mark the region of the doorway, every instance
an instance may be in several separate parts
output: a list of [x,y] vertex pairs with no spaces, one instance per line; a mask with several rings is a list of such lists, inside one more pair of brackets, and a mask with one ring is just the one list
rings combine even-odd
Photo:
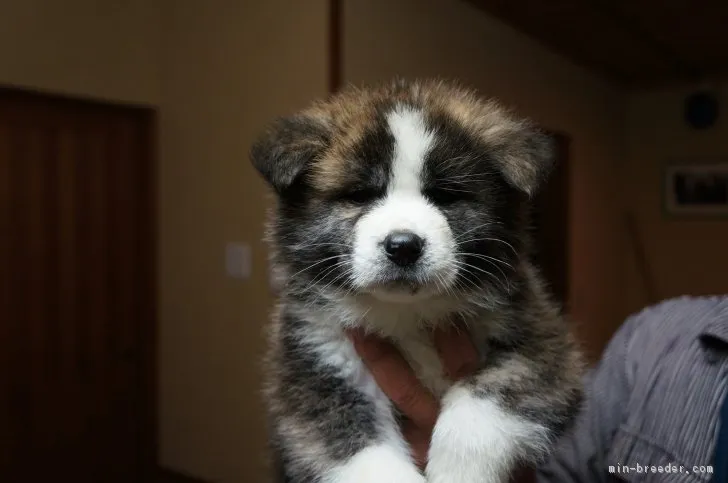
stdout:
[[147,481],[155,465],[155,342],[156,319],[155,296],[155,212],[154,113],[151,109],[97,103],[0,88],[0,481],[7,483],[41,483],[64,480],[80,483],[123,483]]
[[532,219],[532,225],[534,236],[535,262],[540,269],[556,302],[560,303],[564,311],[569,312],[569,254],[570,250],[569,237],[569,137],[560,133],[550,133],[555,143],[555,165],[548,179],[535,198]]

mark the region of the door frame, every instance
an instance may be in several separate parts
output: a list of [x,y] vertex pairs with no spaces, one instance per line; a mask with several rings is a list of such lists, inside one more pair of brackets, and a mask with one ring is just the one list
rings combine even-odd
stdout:
[[[558,288],[561,296],[560,303],[564,312],[569,313],[572,307],[571,290],[571,257],[572,251],[571,228],[572,206],[571,202],[572,178],[572,137],[564,131],[550,129],[541,125],[542,130],[554,140],[554,166],[541,190],[548,191],[549,199],[552,203],[552,210],[555,206],[563,209],[557,213],[551,210],[551,227],[561,231],[564,237],[563,242],[556,247],[546,247],[540,246],[539,249],[548,252],[547,257],[560,258],[563,262],[562,272],[563,276]],[[543,191],[538,191],[535,195],[537,199]]]
[[158,331],[157,283],[158,279],[158,176],[158,111],[153,106],[56,93],[47,91],[14,86],[0,85],[0,99],[8,99],[24,102],[38,102],[46,105],[94,107],[101,108],[121,108],[136,112],[144,125],[149,184],[147,198],[144,202],[148,209],[148,223],[144,230],[149,242],[145,249],[144,255],[150,262],[146,268],[144,315],[140,328],[142,337],[138,364],[140,385],[139,392],[142,400],[139,449],[140,482],[151,483],[156,482],[159,444],[158,429],[158,365],[157,361]]

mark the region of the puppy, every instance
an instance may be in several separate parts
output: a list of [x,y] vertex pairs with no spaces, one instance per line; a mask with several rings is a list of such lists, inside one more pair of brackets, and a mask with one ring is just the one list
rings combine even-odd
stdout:
[[[552,165],[551,139],[529,123],[456,85],[438,81],[394,82],[365,89],[349,88],[291,117],[275,121],[251,148],[252,164],[275,191],[277,203],[270,216],[268,235],[274,269],[281,288],[280,301],[270,326],[265,393],[271,424],[271,444],[280,482],[363,483],[504,483],[517,463],[539,461],[574,418],[581,400],[582,355],[529,258],[528,203]],[[344,333],[355,326],[377,333],[396,344],[426,387],[441,399],[442,409],[433,434],[425,472],[419,471],[400,432],[397,411],[377,386]],[[481,357],[477,373],[454,384],[448,383],[430,337],[432,328],[446,324],[463,324],[469,331]]]

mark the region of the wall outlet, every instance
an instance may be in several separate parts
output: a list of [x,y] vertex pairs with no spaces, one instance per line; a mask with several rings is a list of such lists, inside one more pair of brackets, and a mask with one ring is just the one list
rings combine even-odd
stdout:
[[243,280],[250,278],[252,270],[252,255],[250,245],[236,242],[235,243],[231,242],[226,245],[225,260],[226,269],[228,276],[238,279]]

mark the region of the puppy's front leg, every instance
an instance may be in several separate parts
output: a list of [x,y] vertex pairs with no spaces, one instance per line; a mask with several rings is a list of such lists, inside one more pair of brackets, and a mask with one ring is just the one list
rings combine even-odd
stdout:
[[266,391],[272,426],[271,443],[279,474],[279,483],[425,483],[424,477],[415,464],[396,422],[391,404],[357,354],[351,342],[340,330],[299,319],[285,312],[272,333],[271,351],[268,358],[269,384]]
[[[580,361],[576,352],[571,352],[568,343],[554,346],[565,350],[530,358],[514,351],[492,355],[496,362],[476,375],[454,385],[445,395],[441,412],[433,433],[426,472],[428,483],[506,483],[519,462],[535,463],[548,454],[552,444],[574,418],[581,400]],[[540,345],[545,351],[549,345]]]
[[442,412],[434,429],[427,468],[427,482],[432,483],[498,483],[507,481],[516,461],[527,451],[540,451],[548,443],[549,431],[546,427],[510,412],[492,398],[480,396],[471,388],[461,385],[451,389],[445,398]]
[[425,483],[425,478],[411,461],[403,455],[401,449],[385,443],[370,446],[363,449],[331,471],[324,479],[324,483]]
[[320,415],[315,422],[298,415],[291,415],[278,419],[274,427],[274,455],[278,472],[277,483],[425,483],[424,477],[411,458],[409,450],[396,427],[383,420],[378,421],[375,432],[367,434],[372,428],[354,419],[360,414],[345,414],[352,409],[359,410],[363,408],[341,405],[335,408],[329,403],[327,407],[312,408]]

